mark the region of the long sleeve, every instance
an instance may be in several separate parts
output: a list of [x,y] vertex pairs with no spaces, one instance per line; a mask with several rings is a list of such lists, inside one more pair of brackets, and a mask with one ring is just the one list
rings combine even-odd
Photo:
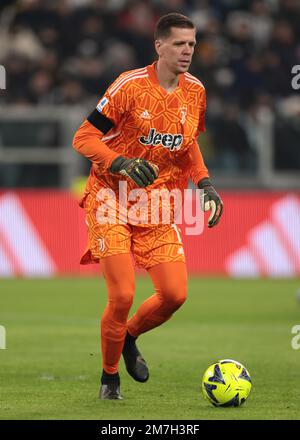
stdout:
[[195,185],[197,185],[200,180],[209,176],[208,170],[204,162],[203,157],[198,144],[197,141],[195,141],[191,144],[189,152],[189,157],[191,165],[190,166],[190,177]]
[[73,141],[73,148],[79,153],[90,160],[98,165],[104,170],[108,169],[115,158],[119,156],[119,154],[110,149],[101,139],[102,135],[101,131],[91,124],[89,121],[85,120],[76,132]]
[[127,74],[123,74],[113,82],[99,101],[95,109],[88,117],[79,128],[75,134],[73,141],[73,145],[74,149],[97,165],[103,171],[108,169],[115,158],[120,156],[112,150],[101,140],[103,135],[113,128],[118,126],[130,106],[130,85],[123,78]]

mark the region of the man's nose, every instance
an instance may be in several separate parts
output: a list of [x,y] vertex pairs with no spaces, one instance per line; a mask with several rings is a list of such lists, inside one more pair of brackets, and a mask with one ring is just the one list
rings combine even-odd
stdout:
[[192,47],[190,45],[186,44],[184,47],[184,54],[191,54],[192,52]]

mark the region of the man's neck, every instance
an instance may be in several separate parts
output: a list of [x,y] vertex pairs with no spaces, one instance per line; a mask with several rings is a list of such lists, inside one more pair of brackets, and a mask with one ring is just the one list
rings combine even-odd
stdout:
[[171,73],[159,59],[158,62],[155,64],[156,68],[157,75],[159,83],[167,92],[172,92],[178,85],[179,79],[179,75],[175,74],[172,71]]

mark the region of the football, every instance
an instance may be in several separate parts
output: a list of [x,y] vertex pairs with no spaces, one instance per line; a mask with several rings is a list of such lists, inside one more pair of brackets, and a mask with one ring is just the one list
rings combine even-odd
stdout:
[[202,384],[202,391],[205,398],[215,406],[222,407],[237,407],[244,403],[248,397],[252,387],[252,383],[249,372],[247,370],[241,363],[231,359],[224,359],[216,362],[209,366],[203,375]]

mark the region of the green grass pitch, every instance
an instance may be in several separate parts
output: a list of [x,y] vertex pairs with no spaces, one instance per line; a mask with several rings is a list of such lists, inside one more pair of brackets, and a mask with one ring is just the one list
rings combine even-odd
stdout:
[[[5,326],[7,335],[7,348],[0,351],[0,419],[93,419],[104,420],[119,419],[158,420],[175,419],[300,419],[300,350],[291,349],[292,327],[300,323],[300,305],[296,300],[296,291],[300,286],[300,280],[257,280],[205,279],[189,277],[189,298],[180,310],[164,325],[142,336],[139,340],[139,346],[150,367],[150,380],[144,384],[134,382],[126,372],[122,360],[120,367],[122,391],[125,401],[99,401],[98,394],[101,362],[99,338],[99,319],[105,305],[106,297],[103,279],[4,280],[0,280],[0,325]],[[253,386],[250,396],[244,405],[238,408],[215,408],[202,398],[200,387],[203,373],[210,363],[221,358],[233,358],[245,364],[251,374]],[[138,278],[136,285],[136,297],[132,312],[152,291],[151,282],[146,278]]]

